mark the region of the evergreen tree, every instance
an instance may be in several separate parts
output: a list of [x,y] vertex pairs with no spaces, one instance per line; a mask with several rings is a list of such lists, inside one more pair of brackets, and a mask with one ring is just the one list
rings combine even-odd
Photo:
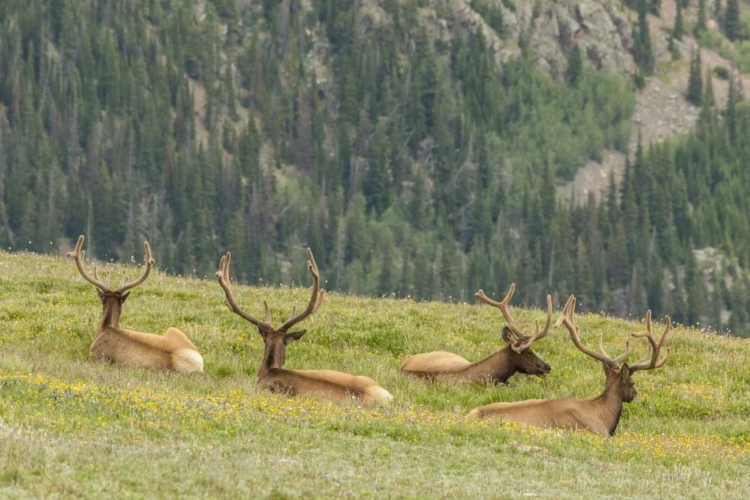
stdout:
[[381,235],[377,238],[379,248],[378,257],[380,261],[380,272],[377,289],[377,295],[384,296],[391,294],[395,290],[396,277],[394,264],[396,259],[396,249],[393,240],[393,236],[389,228],[381,228]]
[[713,293],[711,293],[709,304],[709,324],[712,329],[717,332],[722,331],[722,321],[721,317],[723,305],[722,294],[722,286],[719,274],[721,273],[715,273],[712,285],[713,285]]
[[676,14],[673,28],[672,33],[672,38],[676,40],[681,40],[684,33],[684,25],[682,9],[683,9],[681,0],[677,0],[676,5]]
[[565,75],[565,79],[568,85],[575,86],[578,82],[581,76],[583,69],[583,62],[580,49],[578,45],[574,44],[568,55],[568,64]]
[[381,121],[377,126],[373,137],[369,142],[367,149],[368,164],[367,171],[362,187],[365,196],[367,200],[367,209],[374,208],[378,214],[382,213],[390,206],[391,183],[388,153],[387,123]]
[[686,98],[693,104],[697,106],[701,105],[703,90],[701,63],[700,48],[696,49],[694,48],[691,54],[690,70]]
[[742,27],[740,17],[739,0],[727,0],[726,8],[724,16],[724,31],[728,39],[733,41],[740,38]]
[[633,55],[636,63],[644,74],[648,75],[653,72],[655,65],[655,59],[650,34],[647,17],[647,0],[638,0],[637,11],[638,9],[638,20],[637,27],[634,28],[634,40]]
[[705,4],[705,0],[698,0],[697,19],[693,31],[694,36],[698,38],[704,33],[707,28],[706,8]]
[[738,109],[738,103],[742,100],[742,96],[739,90],[736,81],[735,74],[730,74],[728,94],[726,108],[724,112],[725,121],[729,135],[729,137],[733,144],[736,144],[738,139],[738,130],[740,126],[740,115]]
[[463,300],[464,296],[461,285],[462,267],[461,257],[455,245],[452,241],[448,240],[440,246],[439,274],[440,292],[440,298],[443,300],[454,301]]
[[747,323],[750,319],[748,316],[748,287],[746,282],[739,280],[732,288],[730,295],[731,309],[731,313],[729,319],[728,330],[733,334],[745,338],[750,338],[750,334]]
[[685,273],[684,284],[686,291],[687,300],[684,322],[689,325],[695,325],[700,322],[703,311],[704,300],[706,295],[694,255],[691,252],[688,258]]

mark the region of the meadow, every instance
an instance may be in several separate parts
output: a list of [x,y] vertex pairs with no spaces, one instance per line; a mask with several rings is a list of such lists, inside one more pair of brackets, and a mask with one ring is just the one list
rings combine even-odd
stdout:
[[[356,403],[333,404],[321,399],[287,397],[258,390],[254,377],[263,353],[257,329],[228,311],[216,280],[171,277],[157,269],[125,302],[121,326],[158,334],[175,325],[190,337],[205,357],[205,374],[187,376],[90,362],[87,355],[102,308],[93,287],[79,275],[71,258],[0,252],[0,498],[340,498],[750,498],[750,342],[674,326],[667,343],[670,355],[665,368],[635,374],[638,397],[624,409],[615,437],[605,438],[590,433],[532,428],[500,421],[470,421],[465,416],[471,408],[493,402],[568,396],[595,397],[604,389],[602,366],[576,349],[563,327],[555,328],[532,348],[553,370],[545,379],[515,374],[506,386],[432,383],[400,376],[397,366],[409,354],[443,349],[477,361],[502,347],[503,317],[496,309],[478,304],[417,303],[407,299],[371,299],[329,293],[321,309],[299,325],[308,333],[289,347],[286,368],[327,368],[371,376],[396,397],[391,407],[364,407]],[[268,300],[276,325],[309,300],[309,289],[302,287],[251,288],[234,284],[235,297],[251,315],[262,316],[262,300]],[[576,316],[583,342],[594,348],[601,332],[609,353],[620,353],[629,334],[643,329],[643,317],[633,322],[591,314]],[[135,266],[107,265],[99,274],[114,285],[140,274]],[[530,309],[520,324],[530,331],[544,312]],[[646,351],[645,341],[637,341],[631,361]],[[566,297],[557,297],[555,318]],[[662,331],[662,318],[656,318],[655,332]]]

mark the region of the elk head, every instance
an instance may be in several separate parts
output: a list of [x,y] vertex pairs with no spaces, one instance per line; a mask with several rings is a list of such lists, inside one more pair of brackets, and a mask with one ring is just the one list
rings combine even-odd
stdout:
[[538,320],[536,324],[536,333],[532,336],[524,335],[517,326],[517,322],[511,315],[508,309],[508,304],[515,292],[515,283],[512,283],[504,299],[500,302],[495,301],[486,296],[481,288],[474,296],[486,303],[499,309],[503,315],[507,323],[502,332],[502,338],[506,342],[510,363],[515,370],[525,374],[543,377],[551,371],[551,367],[539,358],[530,348],[533,343],[547,335],[550,328],[552,313],[552,301],[551,296],[547,294],[547,321],[544,329],[540,331]]
[[93,277],[87,273],[82,264],[86,252],[81,249],[84,241],[84,236],[80,235],[76,245],[74,251],[66,253],[68,257],[73,257],[80,274],[95,287],[102,303],[104,316],[103,323],[117,326],[122,305],[129,295],[129,290],[139,285],[145,281],[149,275],[154,262],[148,242],[144,240],[144,258],[146,267],[142,275],[136,280],[121,286],[115,290],[113,290],[99,279],[97,272],[96,264],[94,264],[93,273]]
[[658,368],[664,365],[668,356],[668,352],[660,361],[658,358],[660,350],[671,328],[671,320],[669,316],[665,316],[666,326],[657,342],[652,335],[651,310],[648,310],[646,317],[646,331],[632,334],[636,338],[646,337],[650,345],[650,351],[639,361],[630,365],[625,361],[630,353],[630,343],[626,342],[626,351],[615,358],[611,358],[603,348],[603,335],[599,340],[599,353],[584,346],[580,340],[578,327],[574,322],[573,318],[575,309],[576,298],[571,294],[563,310],[562,322],[569,331],[572,341],[580,351],[601,362],[607,379],[605,392],[610,389],[620,393],[623,402],[631,402],[637,396],[637,390],[631,377],[635,372],[642,370],[650,370]]
[[299,339],[305,334],[306,330],[288,332],[293,326],[303,320],[318,309],[322,303],[324,295],[323,291],[319,289],[319,273],[311,250],[307,247],[308,268],[313,278],[312,292],[307,308],[299,314],[295,314],[295,308],[292,312],[292,317],[278,328],[274,328],[271,323],[271,316],[268,304],[264,301],[266,320],[262,321],[245,312],[237,303],[234,297],[229,278],[229,270],[231,262],[231,256],[230,252],[221,258],[219,270],[216,274],[219,283],[224,291],[229,309],[257,327],[265,345],[264,359],[258,373],[258,378],[262,379],[271,369],[282,368],[286,357],[286,347],[288,343]]

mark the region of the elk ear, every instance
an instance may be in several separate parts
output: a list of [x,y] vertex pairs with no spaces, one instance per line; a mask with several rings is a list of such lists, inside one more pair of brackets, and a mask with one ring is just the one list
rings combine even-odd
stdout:
[[629,367],[627,363],[624,363],[621,368],[620,373],[622,378],[624,379],[628,378],[631,374],[630,368]]
[[512,332],[508,326],[504,326],[502,333],[502,337],[505,342],[512,345]]
[[284,341],[285,344],[295,340],[299,340],[306,332],[306,330],[303,330],[299,331],[285,334]]
[[130,292],[125,292],[127,293],[122,294],[120,298],[119,299],[120,304],[124,303],[125,301],[128,297]]
[[96,288],[97,293],[101,301],[104,302],[105,296],[104,292],[98,288]]

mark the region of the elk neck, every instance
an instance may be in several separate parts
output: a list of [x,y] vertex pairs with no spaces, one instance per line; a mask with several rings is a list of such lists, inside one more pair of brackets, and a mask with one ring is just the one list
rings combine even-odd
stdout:
[[281,369],[285,360],[286,350],[286,346],[283,341],[283,333],[280,339],[273,335],[274,332],[270,332],[265,339],[265,344],[264,357],[257,374],[258,380],[261,380],[266,377],[271,370],[276,369]]
[[513,365],[511,357],[511,348],[507,346],[486,358],[469,365],[464,372],[465,376],[474,380],[490,379],[498,383],[506,383],[509,378],[517,371],[517,367]]
[[614,369],[607,374],[606,384],[603,393],[592,401],[596,406],[599,417],[608,430],[610,436],[614,435],[616,429],[618,425],[622,411],[623,403],[624,399],[622,386],[619,375],[619,370]]
[[116,295],[107,293],[104,297],[103,302],[103,311],[100,323],[100,329],[111,328],[118,328],[122,307],[122,303],[119,295]]

